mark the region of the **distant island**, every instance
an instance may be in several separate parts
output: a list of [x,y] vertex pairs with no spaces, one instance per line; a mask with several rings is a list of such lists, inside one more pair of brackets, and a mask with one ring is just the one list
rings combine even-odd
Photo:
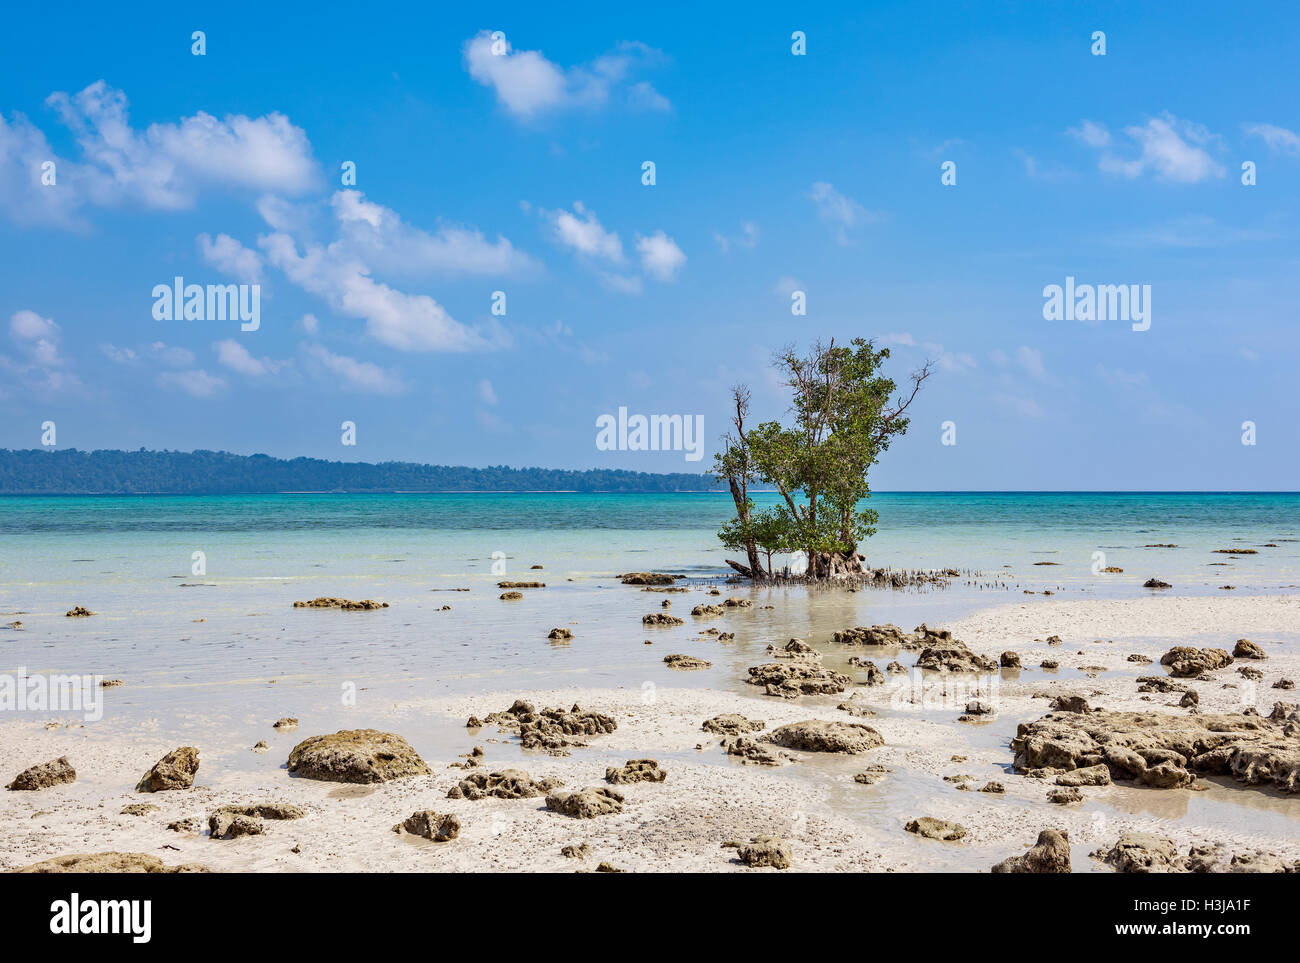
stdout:
[[571,470],[534,468],[440,466],[407,462],[340,462],[309,458],[281,459],[262,454],[240,455],[222,451],[161,451],[0,449],[0,495],[138,494],[243,494],[305,492],[377,493],[394,492],[536,492],[555,491],[625,493],[705,492],[721,490],[719,483],[709,475],[686,473],[657,474],[610,469]]

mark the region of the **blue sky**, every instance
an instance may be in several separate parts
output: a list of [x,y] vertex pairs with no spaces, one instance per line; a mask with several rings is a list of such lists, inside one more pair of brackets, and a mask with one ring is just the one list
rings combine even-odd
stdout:
[[[928,356],[938,367],[915,406],[912,429],[874,472],[876,489],[1294,489],[1300,464],[1297,318],[1300,16],[1280,2],[1225,15],[1218,4],[1032,4],[706,5],[582,6],[560,15],[524,4],[270,13],[265,5],[80,10],[53,18],[30,6],[13,10],[0,41],[0,447],[37,448],[44,420],[56,421],[58,447],[221,449],[351,459],[697,471],[681,452],[597,451],[596,418],[614,412],[702,415],[710,442],[724,430],[729,385],[749,382],[758,418],[781,416],[785,403],[767,362],[786,343],[870,336],[893,347],[892,372],[901,380]],[[152,289],[178,275],[195,284],[259,283],[262,325],[249,333],[231,321],[155,321]],[[1070,276],[1082,283],[1151,285],[1151,324],[1043,320],[1043,288]],[[790,291],[806,291],[807,316],[791,315]],[[340,444],[342,421],[357,423],[357,446]],[[942,422],[955,422],[957,445],[941,445]],[[192,55],[192,31],[205,31],[206,55]],[[506,292],[506,315],[491,314],[493,291]],[[940,184],[943,162],[956,164],[956,186]],[[1106,32],[1106,56],[1091,55],[1095,30]],[[805,32],[806,55],[791,54],[792,32]],[[1242,445],[1242,422],[1256,423],[1256,445]],[[56,184],[41,184],[43,161],[55,161]],[[356,186],[341,183],[343,162],[356,163]],[[641,184],[645,160],[656,163],[656,185]],[[491,32],[502,31],[509,51],[493,54]],[[1242,185],[1244,161],[1255,163],[1257,183]]]

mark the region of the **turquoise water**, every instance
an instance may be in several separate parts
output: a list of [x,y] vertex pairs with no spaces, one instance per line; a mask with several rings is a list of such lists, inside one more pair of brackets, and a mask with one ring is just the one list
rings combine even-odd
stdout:
[[[691,593],[674,597],[679,616],[729,573],[715,532],[731,511],[729,496],[706,494],[622,495],[568,494],[54,497],[0,498],[0,624],[21,620],[22,631],[0,629],[0,671],[95,673],[128,680],[108,695],[115,714],[179,715],[197,708],[250,718],[319,712],[325,725],[335,716],[341,684],[354,683],[371,698],[395,699],[459,692],[573,686],[689,685],[735,687],[769,642],[800,636],[819,644],[843,626],[881,622],[938,624],[990,603],[1041,600],[1023,592],[1050,590],[1058,597],[1141,597],[1145,578],[1159,575],[1180,594],[1213,594],[1232,583],[1239,594],[1290,591],[1300,582],[1300,494],[901,494],[878,495],[879,534],[862,547],[871,564],[910,568],[953,567],[973,573],[942,590],[835,592],[790,587],[725,586],[727,594],[750,594],[756,604],[725,619],[735,643],[711,648],[712,670],[683,674],[663,669],[662,654],[699,647],[698,625],[648,632],[639,621],[664,598],[619,585],[612,575],[629,570],[664,570],[690,575]],[[382,599],[390,609],[358,613],[293,609],[293,601],[322,595]],[[536,578],[549,585],[512,604],[498,600],[497,580]],[[576,639],[568,647],[548,644],[546,634],[557,626],[570,626]],[[1097,552],[1124,574],[1093,574]],[[88,620],[62,617],[75,604],[98,613]],[[1215,549],[1250,547],[1256,555],[1217,555]]]

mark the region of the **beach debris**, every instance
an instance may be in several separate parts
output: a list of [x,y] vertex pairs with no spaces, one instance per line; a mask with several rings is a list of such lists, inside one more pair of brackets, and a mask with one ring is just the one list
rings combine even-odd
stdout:
[[852,680],[846,675],[822,667],[820,655],[811,651],[794,654],[787,661],[767,663],[747,668],[749,678],[745,680],[748,684],[763,687],[766,695],[790,699],[803,695],[824,694],[838,694],[844,692]]
[[259,740],[251,749],[251,751],[256,752],[260,754],[269,751],[269,744],[264,740]]
[[751,720],[738,713],[724,713],[704,721],[701,726],[702,730],[724,735],[731,736],[760,731],[766,727],[765,721]]
[[1052,803],[1065,805],[1082,802],[1083,795],[1078,788],[1068,787],[1070,788],[1058,788],[1047,791],[1047,800]]
[[885,775],[889,774],[892,770],[880,764],[874,764],[855,774],[853,778],[856,783],[867,785],[873,785],[881,781]]
[[516,769],[508,769],[497,772],[486,773],[472,773],[449,790],[447,798],[475,801],[490,797],[510,799],[532,798],[556,788],[562,784],[558,779],[548,778],[534,782],[527,771]]
[[857,754],[885,744],[881,734],[867,724],[838,721],[807,720],[780,726],[767,736],[767,740],[784,748],[812,752],[827,752]]
[[1021,723],[1011,744],[1016,772],[1042,769],[1072,770],[1106,764],[1113,780],[1136,780],[1154,788],[1176,788],[1192,784],[1196,773],[1231,776],[1247,786],[1272,787],[1287,793],[1300,792],[1300,711],[1278,713],[1278,718],[1261,716],[1253,710],[1237,714],[1202,714],[1172,715],[1164,713],[1094,710],[1088,713],[1053,712],[1033,722]]
[[992,867],[991,872],[996,873],[1071,873],[1068,832],[1064,830],[1045,829],[1040,832],[1036,844],[1028,849],[1024,854],[1007,858]]
[[89,617],[95,614],[84,606],[80,605],[76,605],[65,613],[65,617]]
[[712,662],[686,654],[679,653],[666,655],[663,661],[670,668],[684,670],[706,669],[712,667]]
[[34,791],[76,781],[76,772],[66,756],[61,756],[55,759],[29,768],[19,773],[12,782],[5,787],[8,791]]
[[792,864],[792,847],[779,836],[771,835],[760,835],[751,838],[748,844],[740,846],[737,850],[737,857],[743,864],[752,868],[769,867],[779,870],[788,869]]
[[1111,866],[1116,872],[1144,874],[1157,873],[1300,873],[1300,861],[1288,860],[1261,850],[1248,850],[1234,855],[1224,843],[1190,845],[1186,856],[1181,856],[1174,840],[1144,832],[1131,832],[1121,836],[1115,843],[1092,852],[1090,856]]
[[683,619],[664,613],[650,613],[642,617],[642,624],[648,626],[674,626],[686,624]]
[[7,623],[5,627],[11,630],[19,631],[23,630],[24,626],[23,622],[20,620],[16,620],[9,623]]
[[182,746],[168,753],[146,772],[135,788],[137,792],[153,792],[186,789],[193,785],[194,776],[199,767],[199,749],[191,746]]
[[1019,655],[1013,651],[1008,650],[1001,653],[999,660],[1000,667],[1005,668],[1014,668],[1018,669],[1022,667],[1021,659]]
[[567,858],[585,859],[592,854],[592,847],[586,842],[576,845],[572,844],[562,847],[561,851],[561,855]]
[[372,784],[419,775],[430,775],[432,770],[403,737],[394,734],[367,728],[313,736],[299,743],[290,753],[287,764],[288,772],[304,778],[345,783]]
[[656,759],[637,759],[628,761],[623,767],[606,769],[605,780],[612,784],[627,784],[643,782],[664,782],[667,774],[659,765]]
[[455,814],[445,814],[430,810],[415,811],[403,821],[393,827],[393,832],[404,832],[423,837],[436,842],[446,842],[456,838],[459,834],[461,827],[460,819]]
[[633,572],[635,573],[627,573],[616,576],[625,585],[656,586],[672,586],[675,580],[684,579],[686,576],[661,573]]
[[958,717],[957,721],[965,723],[990,721],[997,713],[996,707],[991,703],[981,700],[972,700],[967,702],[964,713]]
[[617,722],[613,717],[590,710],[583,710],[575,703],[569,711],[559,708],[547,708],[537,711],[531,703],[521,699],[515,701],[509,709],[492,713],[482,720],[472,716],[467,721],[467,728],[478,728],[488,724],[497,724],[500,728],[517,732],[523,749],[542,749],[555,754],[567,754],[566,747],[585,746],[586,742],[570,737],[579,736],[591,736],[609,733],[617,730]]
[[773,750],[770,746],[746,735],[737,735],[723,738],[720,743],[727,755],[739,758],[742,763],[772,766],[777,766],[794,759],[789,754]]
[[168,867],[158,857],[143,853],[109,851],[89,854],[73,854],[56,857],[10,871],[16,873],[37,873],[42,874],[65,873],[205,873],[210,871],[203,864],[182,864]]
[[265,831],[263,820],[292,820],[304,817],[306,812],[298,806],[279,803],[261,803],[245,805],[231,805],[220,807],[207,817],[210,839],[231,839],[246,835],[262,835]]
[[1046,642],[1049,646],[1058,646],[1064,644],[1060,636],[1055,634],[1047,637]]
[[570,792],[552,792],[546,796],[545,803],[548,810],[573,818],[588,819],[602,815],[621,813],[624,808],[624,796],[616,791],[603,787],[590,787]]
[[1171,584],[1163,581],[1158,578],[1152,577],[1142,584],[1144,588],[1161,589],[1172,588]]
[[967,834],[966,828],[957,823],[929,816],[922,816],[908,822],[905,826],[906,831],[926,838],[945,841],[955,841],[964,838]]
[[293,602],[293,608],[326,608],[352,611],[367,610],[375,610],[389,607],[388,603],[367,599],[358,601],[332,597],[318,597],[311,600]]
[[1193,677],[1227,666],[1233,662],[1233,657],[1225,650],[1218,648],[1198,648],[1187,646],[1174,646],[1160,660],[1161,664],[1169,667],[1171,674],[1176,677]]
[[1260,660],[1266,659],[1267,655],[1259,645],[1246,639],[1238,639],[1235,644],[1232,654],[1233,658],[1253,659]]
[[951,632],[947,630],[929,633],[930,644],[922,650],[916,662],[917,668],[946,673],[995,671],[999,666],[991,659],[972,652],[963,642],[952,637]]
[[565,642],[569,641],[574,637],[570,629],[562,627],[558,627],[552,629],[548,634],[548,639],[552,641],[561,641]]
[[500,600],[505,601],[509,601],[520,600],[524,597],[522,593],[518,591],[508,591],[502,593],[499,597]]
[[280,731],[288,731],[297,730],[300,721],[295,717],[282,717],[273,724],[273,728]]

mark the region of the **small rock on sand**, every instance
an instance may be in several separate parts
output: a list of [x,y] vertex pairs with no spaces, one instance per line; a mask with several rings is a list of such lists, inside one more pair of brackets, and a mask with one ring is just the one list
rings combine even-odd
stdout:
[[31,767],[19,773],[6,789],[14,791],[33,791],[74,782],[76,778],[76,772],[65,755],[56,759]]
[[146,772],[136,787],[137,792],[153,792],[184,789],[190,788],[193,784],[195,774],[199,766],[199,750],[191,746],[182,746],[168,753]]
[[767,739],[773,743],[785,748],[811,752],[860,753],[884,744],[883,737],[873,728],[865,724],[835,721],[810,720],[784,725],[774,730]]
[[670,668],[686,670],[711,668],[712,662],[685,654],[671,654],[664,657],[664,662]]
[[905,827],[906,831],[927,838],[946,841],[955,841],[964,838],[968,831],[959,824],[938,818],[925,816],[913,820],[907,823]]
[[738,859],[747,866],[756,868],[761,867],[769,867],[780,870],[788,869],[792,864],[792,847],[779,836],[762,835],[751,838],[750,843],[739,847],[737,853]]
[[628,761],[623,767],[606,769],[605,780],[612,784],[626,784],[642,782],[664,782],[666,778],[666,772],[660,768],[658,762],[652,759],[637,759]]
[[571,792],[553,792],[547,795],[545,801],[547,809],[573,818],[587,819],[607,814],[623,813],[624,805],[624,796],[616,791],[602,787],[590,787]]
[[1064,830],[1044,829],[1040,833],[1036,844],[1022,855],[1010,857],[992,867],[992,873],[1071,873],[1068,833]]
[[455,814],[444,814],[429,810],[415,812],[393,828],[394,832],[405,832],[439,842],[446,842],[456,838],[459,834],[461,827],[460,819]]
[[66,617],[89,617],[95,614],[84,606],[78,605],[64,613]]

